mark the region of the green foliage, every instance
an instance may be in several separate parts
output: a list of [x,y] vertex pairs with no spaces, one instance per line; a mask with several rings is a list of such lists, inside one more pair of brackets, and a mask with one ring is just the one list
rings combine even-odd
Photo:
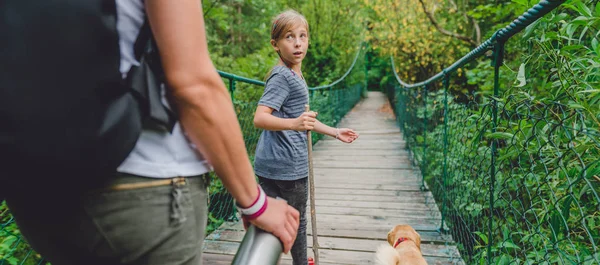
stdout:
[[[600,56],[596,49],[598,45],[599,8],[597,1],[574,1],[566,1],[562,7],[540,19],[507,42],[504,65],[500,69],[500,94],[493,95],[493,68],[487,60],[478,60],[467,67],[465,83],[458,73],[453,73],[447,99],[443,91],[405,90],[396,89],[394,104],[400,125],[407,138],[408,145],[447,221],[447,225],[458,244],[462,257],[470,264],[566,264],[596,264],[600,262],[600,176],[600,145],[599,118]],[[504,3],[501,11],[490,5],[481,5],[470,13],[474,16],[494,20],[502,19],[508,10],[524,11],[536,2],[518,0]],[[498,28],[494,26],[485,34],[489,35]],[[488,16],[477,16],[477,11]],[[498,123],[493,123],[494,112]]]
[[0,204],[0,265],[6,264],[13,265],[22,264],[27,265],[40,264],[44,264],[39,254],[35,253],[23,239],[17,226],[9,212],[6,204],[3,200]]
[[[219,70],[254,79],[263,80],[271,68],[277,64],[278,57],[269,43],[270,39],[271,21],[277,14],[289,8],[295,9],[303,14],[307,18],[310,29],[310,42],[308,52],[303,64],[303,73],[309,85],[313,87],[328,84],[335,80],[339,79],[350,66],[360,44],[364,37],[364,28],[363,23],[365,15],[362,6],[362,1],[357,0],[327,1],[257,1],[203,1],[209,47],[214,64]],[[249,93],[254,95],[259,94],[254,88],[250,88]],[[245,96],[238,93],[236,96]]]

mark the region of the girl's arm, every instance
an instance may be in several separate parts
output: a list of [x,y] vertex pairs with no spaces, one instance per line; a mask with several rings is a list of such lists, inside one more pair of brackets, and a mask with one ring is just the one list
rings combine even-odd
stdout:
[[347,143],[351,143],[358,138],[359,135],[354,130],[346,128],[334,128],[324,124],[317,120],[316,119],[313,131],[319,133],[333,137],[343,142]]
[[267,106],[259,105],[256,110],[254,118],[254,124],[256,128],[273,131],[292,130],[300,131],[313,130],[316,120],[317,113],[312,111],[305,112],[297,118],[282,118],[276,117],[272,115],[273,109]]
[[317,120],[315,123],[314,130],[315,132],[334,137],[339,134],[338,128],[334,128],[322,123],[321,122]]
[[[169,0],[146,0],[146,9],[151,27],[159,48],[162,63],[170,89],[169,93],[179,114],[179,120],[191,141],[211,164],[227,189],[242,207],[249,207],[258,196],[257,184],[254,173],[247,154],[239,123],[229,94],[212,63],[208,51],[201,3],[196,0],[183,0],[174,2]],[[279,237],[284,245],[284,252],[288,252],[296,237],[300,213],[283,201],[269,198],[266,211],[256,219],[250,221],[255,225]]]
[[254,119],[254,124],[256,128],[273,131],[292,130],[301,131],[312,130],[318,133],[328,135],[346,143],[350,143],[357,139],[359,135],[354,130],[346,128],[333,128],[322,123],[316,119],[317,113],[312,111],[304,112],[300,117],[293,119],[278,118],[272,115],[273,109],[266,106],[259,105],[257,108]]

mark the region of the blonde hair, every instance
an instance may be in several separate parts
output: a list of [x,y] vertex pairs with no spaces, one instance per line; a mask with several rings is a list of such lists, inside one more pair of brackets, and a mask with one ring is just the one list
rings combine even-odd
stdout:
[[[271,40],[277,41],[284,37],[284,34],[292,29],[299,24],[305,26],[307,31],[307,35],[310,36],[309,31],[309,27],[308,23],[306,19],[303,15],[296,11],[292,9],[288,9],[274,17],[272,21],[271,30]],[[271,74],[274,67],[273,66],[264,78],[265,82]]]
[[283,12],[278,15],[274,18],[272,22],[271,33],[271,39],[277,41],[283,37],[282,35],[290,30],[299,24],[305,25],[308,33],[309,29],[309,25],[305,17],[301,14],[294,10],[290,9]]

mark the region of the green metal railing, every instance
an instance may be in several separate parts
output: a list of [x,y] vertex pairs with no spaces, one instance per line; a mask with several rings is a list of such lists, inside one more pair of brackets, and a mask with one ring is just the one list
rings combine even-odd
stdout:
[[[366,45],[361,43],[350,67],[342,77],[328,85],[309,88],[311,109],[318,112],[318,119],[322,122],[334,127],[348,111],[360,100],[362,91],[366,89],[366,75],[364,71],[366,62]],[[254,128],[253,119],[258,100],[264,88],[265,82],[235,75],[230,73],[219,71],[220,75],[228,86],[243,134],[249,157],[253,161],[255,149],[261,130]],[[2,201],[0,207],[0,265],[9,264],[45,264],[42,258],[32,250],[18,233],[18,228],[6,206]],[[216,175],[212,174],[212,180],[209,189],[210,202],[209,207],[209,217],[207,229],[207,234],[219,227],[225,221],[237,221],[233,198],[229,195]],[[317,142],[322,136],[313,133],[313,142]]]
[[[525,93],[502,94],[499,79],[504,53],[505,42],[529,25],[562,4],[563,0],[543,0],[506,27],[497,31],[493,36],[449,67],[425,81],[409,85],[398,78],[392,57],[392,69],[397,82],[388,85],[387,93],[415,164],[419,167],[423,177],[422,188],[432,191],[442,214],[440,230],[451,234],[456,242],[462,257],[469,264],[600,264],[600,135],[597,124],[589,114],[574,106],[551,100],[536,100]],[[471,94],[458,97],[451,94],[451,79],[458,69],[482,56],[489,50],[493,51],[494,83],[493,95]]]

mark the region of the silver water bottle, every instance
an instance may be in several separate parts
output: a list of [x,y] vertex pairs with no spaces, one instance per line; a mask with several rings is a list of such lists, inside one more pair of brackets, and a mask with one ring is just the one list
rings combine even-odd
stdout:
[[278,264],[283,248],[279,239],[274,235],[252,225],[250,225],[247,230],[245,235],[233,260],[232,265],[274,265]]

